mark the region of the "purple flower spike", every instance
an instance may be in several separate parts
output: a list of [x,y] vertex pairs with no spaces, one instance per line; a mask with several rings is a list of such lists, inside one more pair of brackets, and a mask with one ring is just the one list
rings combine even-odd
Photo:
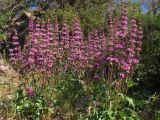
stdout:
[[20,63],[22,59],[22,55],[19,42],[18,37],[17,31],[16,30],[12,38],[12,46],[10,47],[13,47],[9,49],[9,54],[11,63],[14,65]]
[[26,90],[28,97],[32,98],[34,96],[34,92],[32,87],[28,87]]

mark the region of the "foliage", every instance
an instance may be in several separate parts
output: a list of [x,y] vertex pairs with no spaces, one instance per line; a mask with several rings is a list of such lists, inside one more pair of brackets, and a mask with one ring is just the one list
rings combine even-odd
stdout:
[[143,16],[144,22],[144,32],[145,36],[143,42],[144,42],[143,47],[143,49],[141,59],[141,63],[138,68],[138,76],[137,78],[141,80],[146,87],[152,89],[152,91],[160,90],[158,89],[159,83],[159,72],[160,74],[159,65],[159,57],[160,59],[159,50],[160,45],[159,42],[160,35],[159,33],[160,29],[160,25],[159,22],[160,18],[159,16],[155,16],[151,13],[149,13]]
[[[55,117],[61,117],[67,119],[107,119],[111,120],[118,119],[128,120],[126,119],[140,120],[135,110],[136,107],[133,99],[125,95],[125,91],[130,87],[127,82],[131,82],[132,73],[139,62],[141,47],[142,42],[141,41],[143,32],[141,26],[139,28],[134,17],[132,19],[131,24],[128,24],[127,8],[125,6],[122,11],[120,18],[114,20],[110,17],[108,26],[108,34],[106,38],[104,31],[100,30],[94,30],[89,32],[87,41],[84,38],[84,34],[80,26],[79,18],[75,17],[73,21],[69,19],[72,25],[70,31],[64,18],[62,28],[57,19],[54,20],[54,24],[49,20],[45,21],[37,19],[30,19],[28,28],[29,32],[28,39],[22,51],[19,42],[18,34],[16,31],[12,37],[12,44],[9,50],[10,62],[16,70],[20,72],[22,85],[17,92],[17,96],[15,101],[16,111],[22,118],[33,119],[38,119],[42,118],[44,114],[49,114],[49,108],[53,111]],[[65,14],[70,16],[75,14],[74,13],[72,8],[66,12],[60,10],[57,14]],[[53,108],[50,108],[50,104]],[[48,91],[48,94],[45,92]]]
[[2,28],[4,27],[8,24],[9,18],[11,14],[10,12],[5,12],[5,14],[1,14],[0,12],[0,40],[5,39],[6,33],[5,35],[5,30]]
[[[96,86],[93,82],[93,86],[89,89],[92,91],[91,99],[88,107],[85,113],[85,114],[82,112],[80,112],[79,117],[80,120],[87,120],[98,119],[96,120],[104,119],[113,120],[118,119],[125,120],[129,119],[138,120],[140,119],[137,114],[134,110],[135,106],[133,101],[134,100],[129,97],[128,97],[123,94],[118,92],[119,91],[114,90],[114,88],[106,86],[105,85],[102,81],[102,83],[96,81]],[[86,113],[87,111],[87,115]]]
[[[159,91],[159,40],[160,36],[159,32],[160,18],[149,13],[142,15],[139,8],[140,4],[127,1],[126,3],[129,7],[128,18],[126,15],[127,13],[124,7],[119,13],[119,8],[113,13],[114,17],[107,17],[113,15],[106,15],[106,3],[102,1],[96,0],[91,2],[90,0],[86,1],[76,0],[78,1],[66,1],[67,4],[63,5],[61,0],[56,2],[61,6],[55,9],[47,9],[44,13],[42,18],[30,19],[29,28],[29,33],[24,48],[20,49],[19,45],[18,32],[14,34],[10,48],[10,62],[16,70],[20,73],[22,86],[17,90],[16,97],[14,101],[13,108],[16,112],[16,116],[25,119],[52,119],[95,120],[122,120],[159,119],[159,93],[153,93]],[[143,21],[144,36],[142,44],[141,40],[143,32],[141,27],[137,27],[142,19]],[[105,19],[109,19],[109,24],[105,28]],[[106,43],[101,44],[99,41],[103,40],[104,37]],[[141,44],[143,45],[143,51],[141,51]],[[134,73],[134,80],[131,79]],[[104,44],[105,49],[101,49]],[[143,56],[139,56],[141,52]],[[148,88],[152,90],[150,92]]]
[[[106,5],[104,4],[100,4],[95,2],[93,5],[88,3],[89,4],[79,4],[80,1],[78,1],[75,3],[75,7],[72,6],[68,4],[62,9],[59,8],[55,9],[47,9],[47,10],[44,16],[45,19],[51,18],[51,20],[55,20],[53,19],[57,16],[58,19],[61,24],[64,17],[68,23],[69,26],[71,26],[75,18],[75,17],[79,17],[81,20],[81,26],[86,35],[91,29],[95,28],[99,28],[104,27],[104,23],[106,22],[105,17],[106,17],[105,8],[106,10]],[[90,6],[88,7],[84,7],[85,5]]]
[[[142,107],[140,107],[140,111],[144,111],[144,115],[141,115],[145,118],[143,119],[149,119],[146,117],[148,113],[149,115],[150,113],[150,119],[156,119],[158,120],[158,112],[160,107],[158,104],[159,102],[159,93],[158,95],[160,88],[159,90],[160,81],[159,83],[160,72],[159,67],[160,69],[160,64],[159,60],[160,58],[159,53],[160,43],[159,45],[160,35],[160,16],[156,16],[154,15],[150,12],[148,12],[148,13],[141,16],[143,20],[143,24],[144,34],[142,50],[141,55],[141,60],[137,70],[135,71],[134,78],[134,82],[135,80],[138,84],[132,88],[132,92],[129,92],[134,94],[134,96],[137,96],[136,101],[142,105]],[[152,101],[151,97],[155,96],[155,101]],[[157,118],[155,118],[155,114],[157,117]]]
[[18,89],[17,88],[16,97],[14,103],[13,102],[14,107],[16,110],[17,117],[20,116],[21,118],[33,120],[38,120],[44,116],[47,112],[48,114],[49,109],[46,97],[41,95],[41,90],[37,88],[33,90],[34,94],[33,96],[29,96],[27,91],[27,90],[25,91],[23,87],[22,89],[20,85]]
[[[100,120],[98,119],[106,119],[110,120],[119,119],[126,120],[131,119],[136,120],[140,120],[140,118],[136,112],[137,107],[138,107],[133,99],[127,96],[121,92],[116,90],[113,86],[106,85],[106,81],[102,80],[89,82],[90,81],[85,81],[81,80],[78,76],[73,75],[72,73],[69,73],[61,76],[52,76],[49,81],[51,83],[46,86],[41,87],[35,86],[33,89],[33,96],[29,96],[29,95],[26,89],[20,86],[16,94],[16,98],[13,105],[16,110],[16,116],[18,117],[32,119],[41,119],[61,117],[64,119],[91,120],[94,119]],[[51,87],[54,86],[54,88]]]
[[69,26],[71,26],[74,21],[74,19],[78,16],[76,12],[75,12],[73,7],[71,6],[67,6],[63,9],[47,9],[44,15],[44,19],[47,21],[49,19],[53,22],[54,22],[56,17],[57,17],[60,24],[64,23],[63,22],[64,17],[65,18]]

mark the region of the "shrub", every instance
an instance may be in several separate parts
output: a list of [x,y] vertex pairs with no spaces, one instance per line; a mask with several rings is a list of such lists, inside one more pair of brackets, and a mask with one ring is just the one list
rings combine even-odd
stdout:
[[[22,97],[22,99],[29,100],[30,105],[28,106],[35,109],[33,105],[35,104],[34,93],[40,97],[44,95],[44,91],[48,89],[52,91],[50,92],[56,91],[54,95],[49,94],[46,98],[48,103],[51,98],[50,104],[59,108],[55,113],[60,117],[64,113],[64,118],[73,119],[91,119],[95,118],[100,119],[115,119],[119,118],[126,119],[139,119],[137,114],[135,113],[133,100],[120,92],[124,91],[128,89],[127,82],[130,82],[132,77],[133,72],[139,62],[143,33],[141,25],[138,28],[135,18],[133,17],[130,24],[127,14],[127,8],[123,7],[120,18],[117,17],[114,21],[111,16],[109,20],[108,34],[106,36],[104,31],[93,29],[88,35],[88,39],[84,40],[84,34],[80,26],[80,20],[76,17],[73,23],[72,29],[70,30],[65,19],[61,27],[56,18],[54,24],[49,20],[45,22],[38,19],[30,19],[29,24],[29,34],[23,50],[21,50],[18,41],[17,32],[13,37],[12,47],[9,49],[10,53],[10,58],[11,64],[15,66],[17,70],[21,73],[23,89],[22,87],[22,93],[27,94],[27,97]],[[83,105],[77,109],[76,105],[76,101],[80,102]],[[44,105],[42,109],[42,113],[48,105]],[[26,112],[26,108],[23,106],[22,113]],[[41,93],[39,94],[34,91],[38,89]],[[36,113],[31,113],[33,117]],[[84,101],[80,101],[83,97]],[[103,97],[98,96],[103,94]],[[39,98],[43,101],[45,99]],[[35,116],[39,118],[41,116]],[[22,104],[18,102],[17,104]],[[127,107],[123,107],[127,105]]]

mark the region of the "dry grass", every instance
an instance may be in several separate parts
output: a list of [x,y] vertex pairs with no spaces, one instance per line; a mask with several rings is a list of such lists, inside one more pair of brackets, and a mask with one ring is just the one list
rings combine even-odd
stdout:
[[15,119],[11,118],[13,115],[11,109],[11,105],[10,107],[11,103],[10,105],[12,99],[14,98],[14,94],[17,87],[18,87],[19,81],[18,75],[4,60],[0,59],[0,120],[13,120]]
[[15,2],[15,0],[0,0],[0,3],[1,9],[7,8],[9,5]]

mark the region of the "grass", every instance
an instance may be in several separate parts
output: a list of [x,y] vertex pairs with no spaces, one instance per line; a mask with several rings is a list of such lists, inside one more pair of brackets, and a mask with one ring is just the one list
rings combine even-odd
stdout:
[[[16,90],[19,83],[18,84],[19,80],[18,82],[18,77],[17,73],[14,72],[12,68],[1,59],[0,60],[0,120],[6,120],[10,119],[13,120],[14,114],[12,110],[12,105],[11,107],[12,100],[14,97],[15,90]],[[5,66],[6,70],[2,70]]]

